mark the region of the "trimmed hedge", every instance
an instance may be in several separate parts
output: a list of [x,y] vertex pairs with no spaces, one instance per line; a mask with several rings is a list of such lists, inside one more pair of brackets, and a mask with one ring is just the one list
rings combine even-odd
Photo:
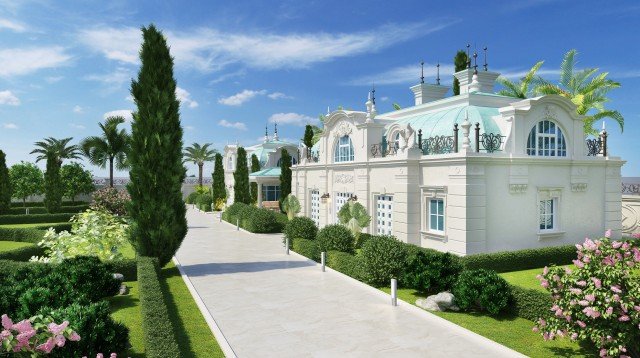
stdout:
[[[238,219],[239,219],[240,227],[252,233],[277,233],[282,231],[283,225],[282,217],[270,210],[262,208],[258,208],[254,206],[241,203],[233,203],[222,215],[222,219],[234,225],[236,225]],[[286,221],[286,215],[282,215]]]
[[[63,201],[62,203],[62,207],[76,206],[81,205],[89,205],[90,203],[91,202],[79,201]],[[26,207],[34,208],[35,207],[44,207],[44,202],[26,202]],[[21,207],[21,208],[25,206],[22,202],[12,202],[11,205],[13,207]]]
[[320,250],[316,241],[314,240],[310,240],[301,238],[297,238],[293,240],[292,248],[295,252],[315,261],[320,261]]
[[9,241],[22,242],[37,243],[41,241],[46,231],[44,230],[32,228],[4,228],[0,227],[0,241]]
[[175,329],[170,319],[167,306],[164,300],[159,275],[159,268],[157,258],[145,257],[139,257],[137,263],[138,269],[137,274],[139,289],[144,336],[145,355],[148,357],[180,357],[180,352],[175,333]]
[[470,255],[461,258],[463,263],[467,269],[479,269],[481,268],[493,270],[499,273],[524,270],[548,266],[552,264],[559,265],[571,264],[576,255],[576,247],[573,245],[564,245],[562,246],[549,247],[534,249],[526,249],[522,250]]
[[[90,206],[86,204],[82,205],[68,206],[63,206],[58,213],[73,213],[73,214],[81,212],[86,211]],[[38,214],[49,214],[45,207],[28,207],[29,211],[29,215]],[[9,214],[12,215],[26,215],[26,209],[23,207],[11,207]]]
[[337,251],[328,251],[327,254],[327,265],[333,269],[358,280],[362,280],[363,276],[363,268],[362,261],[360,257],[345,252]]
[[0,252],[0,260],[26,261],[28,261],[33,256],[43,256],[45,252],[45,249],[39,246],[35,245],[28,246],[22,247],[8,251]]
[[56,214],[50,214],[10,215],[0,215],[0,225],[5,224],[22,224],[41,223],[45,223],[68,222],[74,214],[64,213],[58,213]]
[[550,315],[550,309],[552,305],[552,299],[550,293],[542,292],[537,290],[529,289],[517,286],[511,285],[512,301],[511,308],[511,312],[517,316],[537,322],[539,318],[544,318]]

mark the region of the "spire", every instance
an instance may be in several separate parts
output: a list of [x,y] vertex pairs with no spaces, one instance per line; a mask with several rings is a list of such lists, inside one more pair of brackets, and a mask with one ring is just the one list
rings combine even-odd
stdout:
[[471,68],[471,64],[470,49],[470,45],[469,42],[466,46],[467,50],[467,69],[469,69]]
[[278,136],[277,123],[275,123],[274,126],[274,135],[273,139],[274,141],[278,141],[279,140]]
[[420,79],[421,79],[420,83],[424,83],[424,61],[421,61],[420,66],[421,64],[421,75]]
[[330,108],[331,107],[327,106],[327,115],[326,113],[327,116],[330,115]]
[[370,90],[368,93],[368,98],[365,104],[366,106],[366,122],[370,123],[373,119],[372,114],[374,107],[374,105],[372,101],[372,93]]
[[372,92],[371,90],[372,98],[372,103],[375,108],[375,85],[373,82],[372,87]]
[[474,51],[473,57],[474,59],[474,64],[473,69],[474,67],[474,74],[477,74],[478,73],[477,68],[478,67],[477,64],[477,51]]
[[436,84],[439,85],[440,85],[440,81],[439,72],[440,65],[438,61],[436,68],[437,66],[437,73]]
[[465,119],[461,126],[463,130],[463,137],[462,152],[467,152],[471,151],[470,139],[469,134],[470,136],[470,132],[471,124],[469,120],[468,109],[467,107],[465,110]]
[[265,132],[264,141],[265,143],[269,141],[268,132],[268,125],[265,125]]
[[484,63],[483,68],[484,66],[484,71],[488,71],[487,54],[487,49],[488,49],[486,45],[483,50],[484,50]]

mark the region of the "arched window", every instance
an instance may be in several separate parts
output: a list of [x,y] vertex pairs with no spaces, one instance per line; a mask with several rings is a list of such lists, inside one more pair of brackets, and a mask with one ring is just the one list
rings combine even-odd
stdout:
[[533,156],[567,156],[566,141],[560,127],[554,122],[547,120],[539,121],[531,130],[527,142],[527,154]]
[[228,168],[229,170],[233,170],[234,169],[233,166],[233,157],[231,156],[229,156],[228,161]]
[[334,156],[334,162],[345,162],[354,160],[354,149],[350,136],[346,135],[340,138],[339,138],[338,142],[335,147]]
[[[296,165],[297,164],[297,160],[296,157],[292,156],[291,157],[291,163],[292,165]],[[280,167],[282,163],[282,158],[279,158],[276,165],[278,167]]]
[[394,137],[394,141],[393,143],[396,150],[398,150],[400,147],[400,132],[397,132]]

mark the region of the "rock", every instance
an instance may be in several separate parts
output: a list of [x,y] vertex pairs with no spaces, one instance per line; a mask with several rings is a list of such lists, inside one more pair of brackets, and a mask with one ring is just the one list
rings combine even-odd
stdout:
[[114,273],[113,276],[113,278],[122,282],[124,279],[124,278],[123,274],[118,273]]
[[122,284],[121,285],[119,291],[119,295],[127,295],[129,293],[129,289],[126,285]]
[[441,292],[436,295],[432,295],[427,297],[416,300],[416,305],[424,309],[432,311],[444,311],[449,310],[458,311],[459,309],[455,304],[455,299],[454,295],[449,292]]

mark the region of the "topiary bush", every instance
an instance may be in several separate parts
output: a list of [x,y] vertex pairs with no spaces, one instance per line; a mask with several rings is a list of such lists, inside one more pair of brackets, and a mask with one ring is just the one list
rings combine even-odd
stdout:
[[353,255],[345,252],[335,251],[328,251],[327,254],[327,265],[333,269],[358,280],[363,280],[363,269],[362,260],[359,255]]
[[463,266],[459,257],[449,253],[446,253],[431,249],[421,248],[414,245],[406,244],[406,255],[404,271],[399,280],[402,287],[413,288],[423,292],[431,292],[435,293],[443,291],[450,291],[463,270]]
[[225,214],[226,214],[233,217],[238,215],[243,209],[249,206],[249,205],[243,203],[237,202],[236,202],[231,205],[225,210]]
[[455,302],[461,309],[466,310],[475,309],[488,312],[491,315],[497,315],[506,309],[511,301],[512,297],[511,289],[508,283],[494,271],[483,269],[467,270],[462,272],[459,277],[452,290],[455,297]]
[[320,261],[320,251],[316,240],[311,240],[300,238],[296,238],[293,242],[292,246],[292,250],[312,260],[316,261]]
[[245,209],[241,215],[245,215],[247,216],[242,216],[243,228],[248,231],[254,233],[274,233],[279,231],[280,226],[274,212],[270,210],[252,207],[249,210]]
[[285,238],[289,238],[291,242],[292,241],[299,238],[309,240],[315,240],[318,232],[318,229],[313,220],[309,218],[305,217],[295,217],[285,225],[283,232]]
[[550,308],[552,305],[552,298],[550,294],[536,290],[511,285],[512,303],[510,306],[510,311],[514,314],[518,316],[532,321],[536,321],[541,318],[546,319],[550,314]]
[[195,192],[190,193],[185,200],[186,203],[189,204],[194,204],[196,203],[196,199],[199,195],[199,193],[194,191]]
[[391,278],[399,278],[402,274],[405,265],[406,245],[392,236],[377,236],[372,238],[363,245],[360,255],[362,257],[363,279],[368,283],[375,286],[379,286],[388,285]]
[[328,225],[318,231],[317,238],[319,249],[326,252],[334,250],[345,252],[352,254],[355,252],[355,240],[351,232],[344,226],[335,224],[337,225]]

